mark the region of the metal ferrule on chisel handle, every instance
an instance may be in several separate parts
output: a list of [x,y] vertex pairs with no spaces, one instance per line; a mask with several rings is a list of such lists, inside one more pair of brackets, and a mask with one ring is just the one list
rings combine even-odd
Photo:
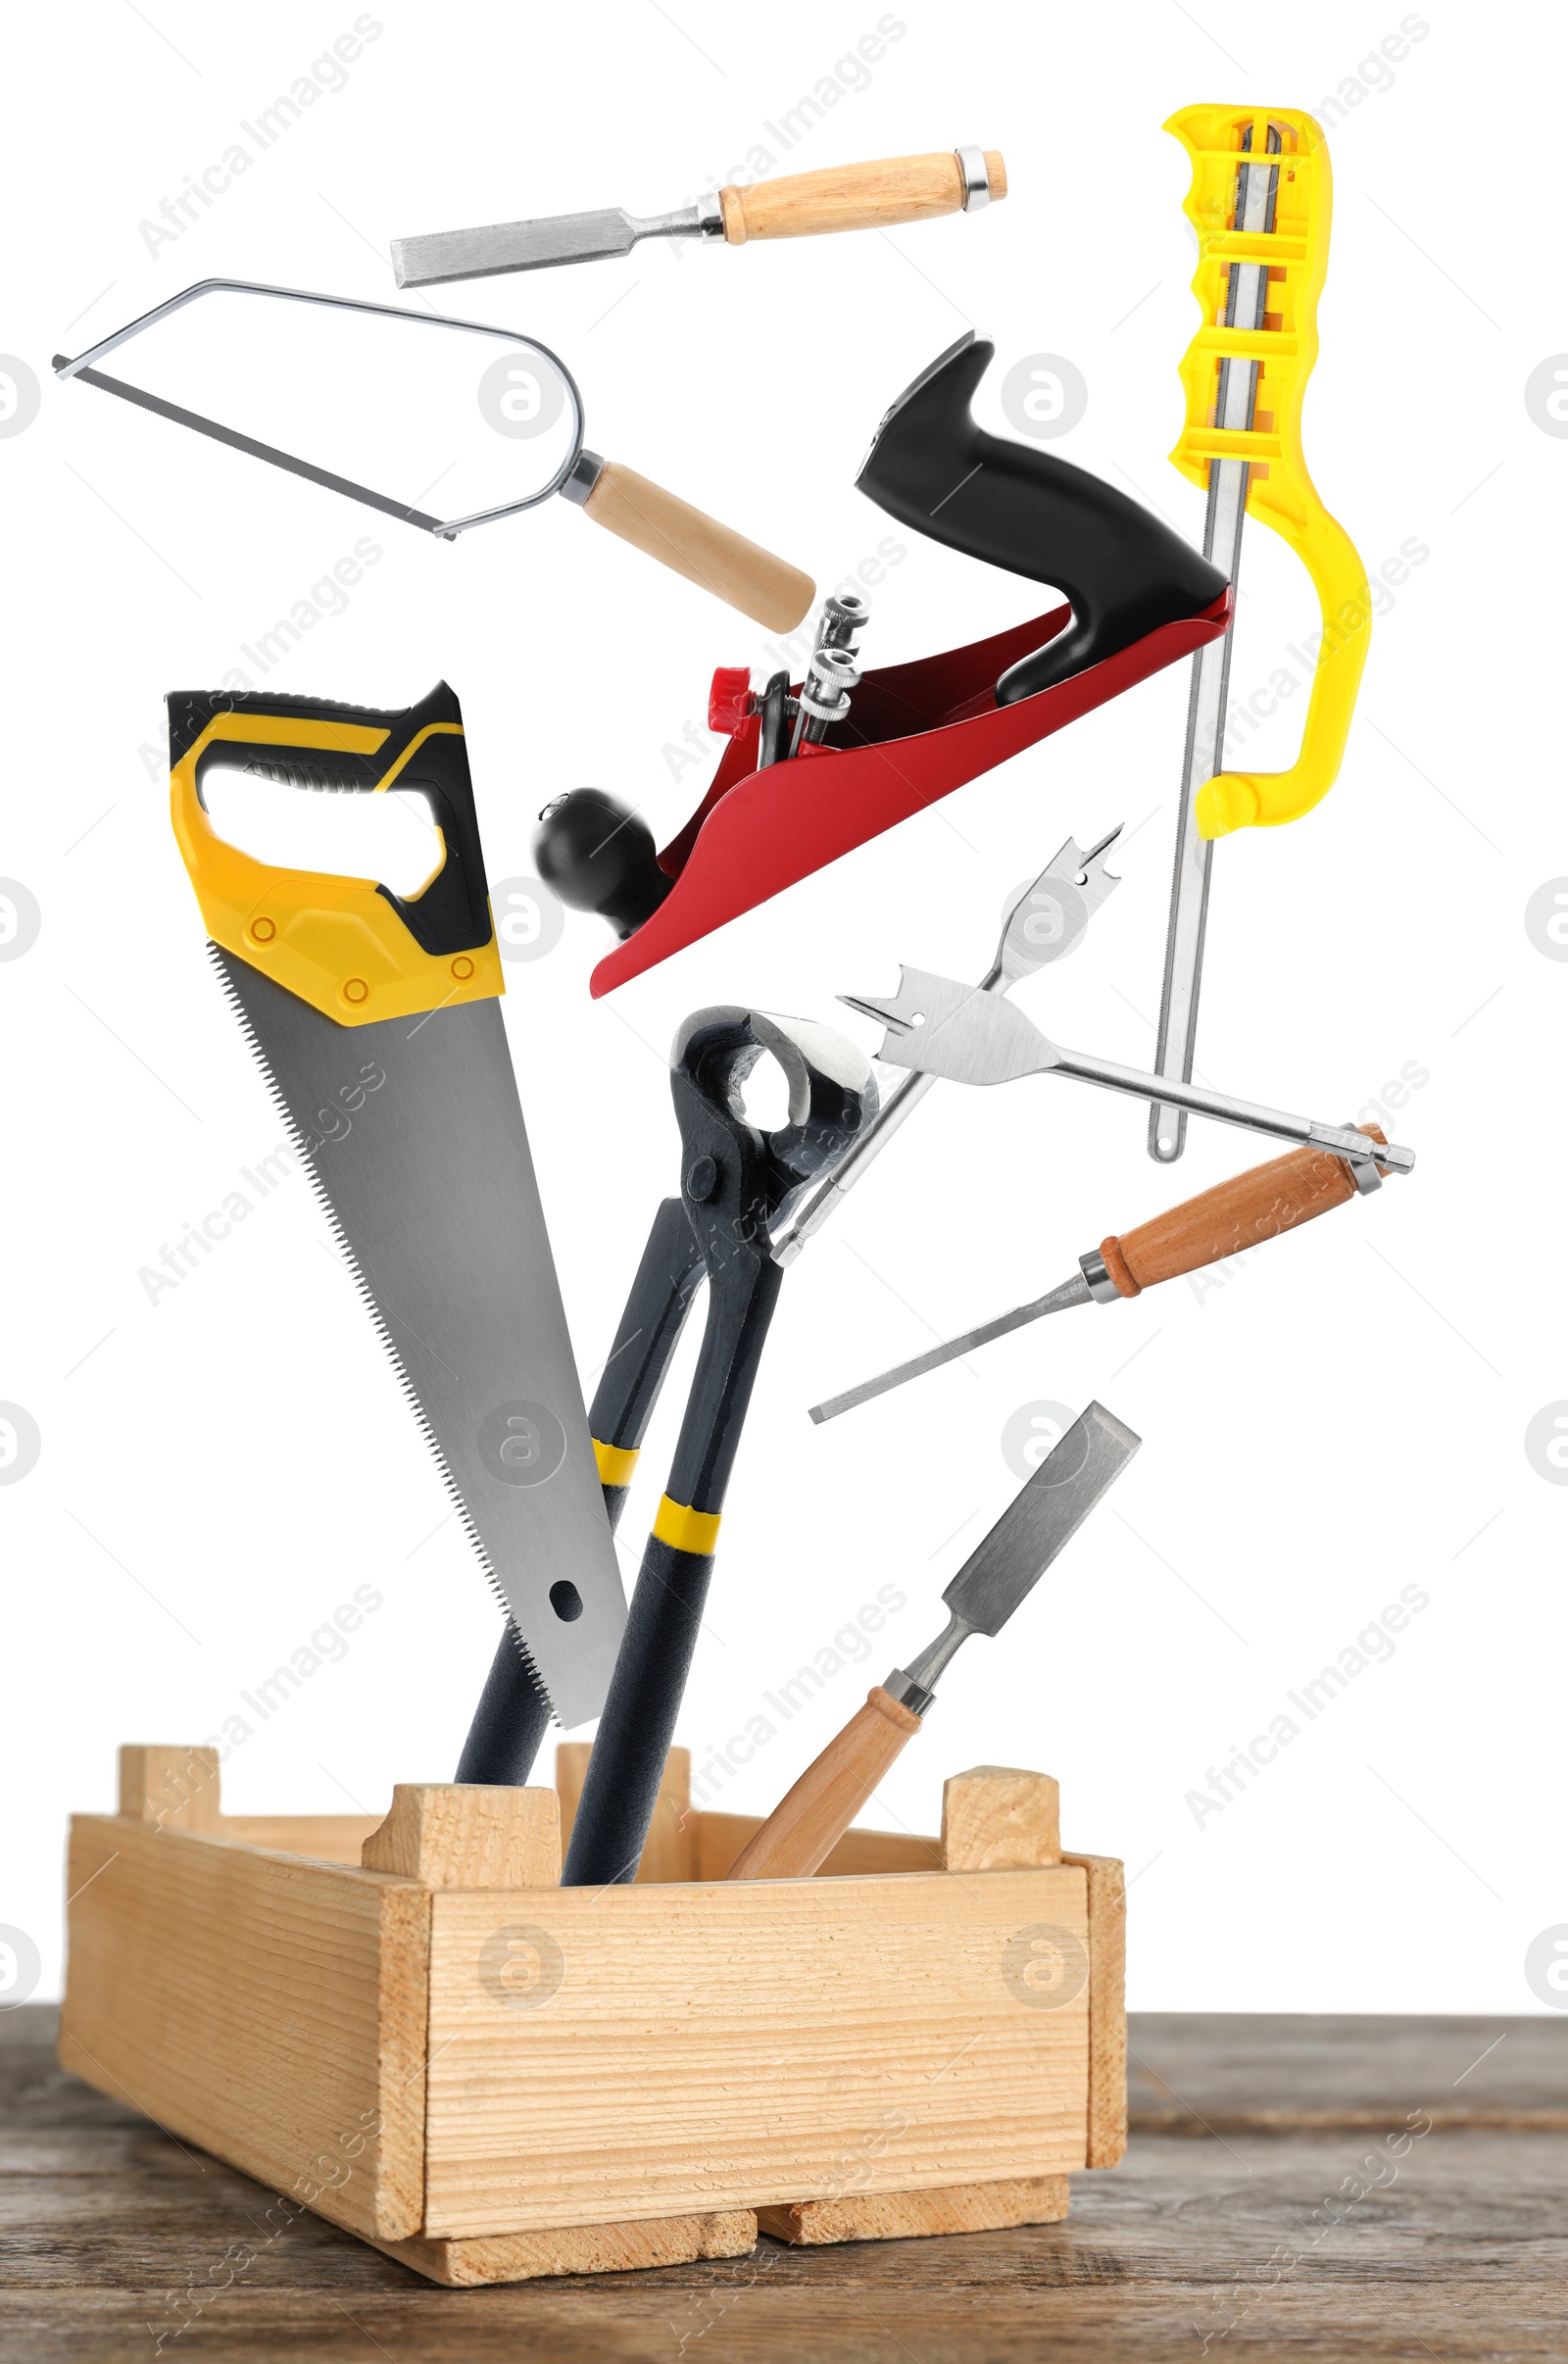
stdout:
[[941,1635],[914,1659],[908,1669],[893,1669],[882,1687],[896,1699],[923,1718],[935,1700],[937,1681],[960,1646],[976,1629],[955,1611]]

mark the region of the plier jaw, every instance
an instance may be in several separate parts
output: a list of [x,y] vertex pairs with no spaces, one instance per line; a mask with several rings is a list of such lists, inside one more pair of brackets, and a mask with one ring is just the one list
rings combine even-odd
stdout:
[[[752,1240],[768,1231],[800,1190],[835,1165],[876,1110],[879,1096],[870,1062],[848,1039],[822,1024],[723,1005],[699,1011],[683,1023],[671,1054],[672,1084],[684,1154],[683,1188],[695,1232],[705,1243],[714,1232],[714,1217],[702,1211],[715,1207],[736,1235]],[[764,1053],[776,1059],[789,1084],[788,1122],[765,1135],[746,1117],[742,1087]]]
[[[668,1490],[676,1502],[715,1518],[781,1274],[771,1255],[773,1231],[800,1192],[837,1163],[875,1113],[878,1093],[870,1063],[858,1047],[830,1028],[730,1005],[695,1012],[677,1033],[671,1056],[671,1086],[681,1140],[680,1192],[659,1209],[591,1408],[590,1421],[611,1516],[617,1519],[634,1463],[691,1305],[705,1275],[711,1284],[708,1322]],[[742,1087],[764,1053],[778,1059],[790,1086],[788,1120],[770,1133],[746,1116]]]
[[[722,1005],[697,1012],[679,1030],[672,1054],[671,1084],[682,1146],[682,1199],[695,1249],[710,1287],[707,1325],[667,1489],[667,1499],[717,1518],[783,1271],[772,1256],[773,1229],[799,1193],[840,1159],[877,1108],[877,1090],[869,1060],[847,1038],[811,1022]],[[788,1122],[765,1134],[746,1117],[742,1087],[765,1052],[779,1061],[789,1085]]]

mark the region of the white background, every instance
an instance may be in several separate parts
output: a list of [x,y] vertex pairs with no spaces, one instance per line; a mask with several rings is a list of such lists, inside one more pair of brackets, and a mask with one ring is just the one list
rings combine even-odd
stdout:
[[[807,1404],[1066,1276],[1080,1251],[1269,1152],[1200,1123],[1175,1176],[1146,1160],[1143,1108],[1060,1082],[937,1095],[786,1283],[734,1482],[682,1736],[703,1758],[890,1582],[907,1608],[728,1785],[735,1806],[765,1811],[885,1670],[938,1630],[941,1588],[1016,1490],[1000,1436],[1020,1405],[1103,1400],[1147,1440],[1128,1476],[999,1645],[972,1644],[866,1820],[933,1830],[945,1773],[990,1760],[1056,1773],[1069,1845],[1124,1855],[1134,1882],[1130,1999],[1144,2008],[1532,2010],[1525,1946],[1568,1912],[1551,1808],[1560,1786],[1563,1493],[1526,1461],[1526,1423],[1568,1392],[1562,1354],[1560,1014],[1568,972],[1526,938],[1526,900],[1567,868],[1557,730],[1563,447],[1526,416],[1524,380],[1568,335],[1541,228],[1559,201],[1552,141],[1503,138],[1521,91],[1560,85],[1560,37],[1543,11],[1430,7],[1400,63],[1377,62],[1399,3],[1278,11],[1135,0],[1115,11],[899,2],[885,54],[787,154],[764,128],[851,56],[878,7],[376,6],[362,56],[179,236],[151,253],[139,228],[353,25],[354,1],[245,12],[103,4],[33,19],[7,141],[9,279],[0,341],[43,381],[41,415],[0,450],[10,511],[8,751],[1,866],[42,909],[37,944],[1,969],[9,1130],[0,1393],[39,1423],[38,1465],[3,1490],[5,1828],[0,1920],[33,1936],[57,1992],[65,1816],[111,1805],[120,1741],[204,1739],[362,1583],[385,1596],[349,1649],[229,1757],[222,1795],[234,1811],[381,1809],[395,1780],[449,1778],[498,1631],[494,1608],[302,1177],[289,1178],[180,1286],[151,1305],[137,1275],[279,1138],[269,1100],[214,981],[167,816],[163,693],[218,683],[367,534],[384,554],[266,686],[396,707],[447,676],[463,697],[492,879],[527,872],[537,808],[585,780],[642,803],[662,843],[706,787],[709,672],[765,657],[765,634],[555,505],[447,547],[48,374],[48,363],[214,271],[392,300],[392,235],[610,203],[659,211],[733,175],[760,141],[785,171],[975,140],[1005,152],[1012,194],[983,216],[819,244],[681,251],[439,291],[446,308],[532,332],[564,353],[585,390],[590,439],[835,584],[891,530],[852,482],[880,412],[964,327],[998,340],[979,415],[999,430],[1002,373],[1028,354],[1066,355],[1089,382],[1088,414],[1055,450],[1136,491],[1197,540],[1201,501],[1165,462],[1182,418],[1176,365],[1196,326],[1184,157],[1162,120],[1199,99],[1305,106],[1355,89],[1333,132],[1334,250],[1304,440],[1316,481],[1374,570],[1412,540],[1428,551],[1378,624],[1344,776],[1314,814],[1218,848],[1199,1064],[1221,1087],[1338,1119],[1380,1112],[1420,1167],[1229,1274],[1031,1329],[820,1431]],[[1057,1039],[1142,1064],[1152,1057],[1187,680],[1179,666],[596,1006],[586,982],[607,931],[575,915],[547,959],[510,967],[506,1013],[573,1334],[590,1387],[677,1148],[663,1060],[677,1022],[706,1002],[741,1001],[869,1030],[833,996],[893,988],[899,960],[964,977],[987,967],[1004,900],[1063,840],[1127,822],[1120,887],[1076,957],[1022,997]],[[876,593],[867,661],[884,665],[981,636],[1047,604],[1035,588],[900,534],[907,553]],[[1250,1789],[1199,1824],[1188,1798],[1410,1583],[1431,1604]],[[1233,685],[1261,686],[1314,615],[1296,562],[1251,529]],[[695,1323],[624,1520],[628,1580],[671,1450]],[[1250,744],[1253,763],[1291,761],[1300,702]]]

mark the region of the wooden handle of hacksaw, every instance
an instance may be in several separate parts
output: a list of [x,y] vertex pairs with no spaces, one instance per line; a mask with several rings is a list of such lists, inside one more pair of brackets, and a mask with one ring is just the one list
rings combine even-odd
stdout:
[[586,517],[772,631],[789,631],[801,622],[812,603],[815,587],[809,576],[619,463],[605,462],[583,507]]
[[[781,238],[890,226],[950,214],[965,208],[965,180],[955,151],[874,161],[760,182],[745,189],[727,185],[720,193],[726,242],[738,245],[752,239]],[[984,151],[991,201],[1001,201],[1007,193],[1005,169],[1000,152]]]
[[818,1869],[911,1737],[921,1730],[921,1719],[878,1685],[868,1693],[866,1703],[811,1763],[742,1851],[727,1875],[730,1880],[808,1877]]
[[[1109,1276],[1123,1298],[1136,1297],[1144,1288],[1216,1263],[1315,1218],[1356,1195],[1348,1160],[1326,1150],[1303,1148],[1229,1179],[1119,1238],[1113,1235],[1100,1245]],[[1358,1128],[1382,1146],[1387,1138],[1376,1124]]]

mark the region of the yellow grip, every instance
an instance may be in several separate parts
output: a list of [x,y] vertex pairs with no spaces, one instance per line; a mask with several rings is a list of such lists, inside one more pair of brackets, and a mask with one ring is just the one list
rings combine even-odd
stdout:
[[313,756],[331,763],[354,758],[371,767],[374,793],[390,789],[427,739],[464,736],[461,722],[429,721],[398,735],[379,723],[360,724],[321,714],[218,710],[181,750],[170,770],[173,830],[211,939],[339,1023],[351,1027],[502,995],[504,983],[493,924],[487,942],[447,954],[425,952],[375,880],[274,867],[218,835],[203,802],[199,780],[216,747],[228,744],[266,759],[296,751],[305,768]]
[[[1196,106],[1177,113],[1165,125],[1187,148],[1194,175],[1184,207],[1199,239],[1200,262],[1192,283],[1204,320],[1181,364],[1187,418],[1171,461],[1193,483],[1206,490],[1210,461],[1233,458],[1249,463],[1248,512],[1269,523],[1296,551],[1311,576],[1322,614],[1322,629],[1298,756],[1290,769],[1276,773],[1221,771],[1198,792],[1199,834],[1207,840],[1250,825],[1275,826],[1298,817],[1319,802],[1338,777],[1369,643],[1372,610],[1366,570],[1350,539],[1324,507],[1307,470],[1299,432],[1304,390],[1318,352],[1316,311],[1327,269],[1333,191],[1322,128],[1299,110]],[[1250,156],[1264,156],[1270,126],[1280,135],[1275,228],[1253,236],[1233,227],[1243,135],[1251,130]],[[1218,371],[1226,358],[1258,364],[1253,427],[1242,432],[1215,427]],[[1257,331],[1223,326],[1231,265],[1250,262],[1268,264],[1265,325]]]

